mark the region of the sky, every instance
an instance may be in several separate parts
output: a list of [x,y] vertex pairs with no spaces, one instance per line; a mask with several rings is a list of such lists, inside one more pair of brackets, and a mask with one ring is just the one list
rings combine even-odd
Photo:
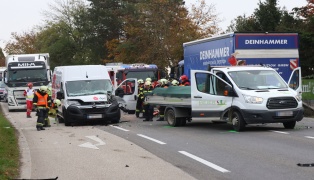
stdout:
[[[43,12],[45,10],[49,11],[49,4],[54,4],[55,0],[1,0],[0,19],[0,47],[4,48],[5,44],[11,39],[11,33],[14,32],[21,34],[24,32],[29,32],[34,26],[43,24],[43,19],[45,18]],[[206,4],[212,4],[215,6],[217,15],[222,21],[219,25],[222,30],[226,30],[227,27],[233,19],[240,15],[246,14],[247,15],[251,15],[257,7],[259,0],[205,0]],[[306,0],[278,0],[280,8],[281,7],[285,6],[288,11],[295,7],[299,7],[304,6],[307,4]],[[185,0],[187,8],[191,7],[191,4],[196,4],[201,0]]]

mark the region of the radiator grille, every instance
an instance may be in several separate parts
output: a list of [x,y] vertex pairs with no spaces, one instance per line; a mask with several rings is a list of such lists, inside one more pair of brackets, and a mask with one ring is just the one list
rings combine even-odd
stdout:
[[266,107],[269,109],[282,109],[295,108],[299,105],[298,104],[295,98],[291,97],[275,97],[277,98],[272,98],[268,99]]

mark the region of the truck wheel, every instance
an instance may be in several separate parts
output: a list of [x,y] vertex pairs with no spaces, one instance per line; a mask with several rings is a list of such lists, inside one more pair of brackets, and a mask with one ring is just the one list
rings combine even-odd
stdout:
[[232,122],[231,120],[234,130],[239,131],[243,131],[245,127],[245,121],[244,121],[242,116],[238,111],[234,111],[232,114]]
[[168,109],[165,115],[165,119],[168,123],[170,125],[175,127],[180,126],[181,123],[179,122],[181,122],[179,118],[176,118],[175,113],[173,109],[169,109],[169,111]]
[[295,125],[296,125],[296,121],[293,121],[289,122],[284,122],[283,125],[286,129],[294,129]]

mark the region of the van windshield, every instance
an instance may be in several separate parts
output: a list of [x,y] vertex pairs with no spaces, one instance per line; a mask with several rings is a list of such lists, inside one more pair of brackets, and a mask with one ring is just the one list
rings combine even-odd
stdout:
[[228,73],[229,75],[235,83],[240,89],[252,90],[267,89],[277,89],[288,88],[288,87],[285,82],[280,76],[277,72],[270,70],[248,70],[246,71],[233,71]]
[[94,95],[99,94],[107,94],[109,90],[110,91],[112,92],[113,89],[112,84],[110,80],[83,80],[79,81],[70,81],[66,82],[65,87],[66,85],[66,92],[69,97],[78,96]]

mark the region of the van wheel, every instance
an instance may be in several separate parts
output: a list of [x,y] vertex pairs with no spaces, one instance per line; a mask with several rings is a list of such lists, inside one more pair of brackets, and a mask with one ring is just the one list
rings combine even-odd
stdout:
[[181,125],[181,121],[180,118],[176,118],[175,113],[173,109],[170,109],[166,111],[165,116],[164,116],[166,121],[167,121],[169,125],[176,127]]
[[63,118],[65,126],[69,126],[72,124],[67,120],[69,119],[67,113],[67,112],[65,109],[63,113]]
[[293,121],[289,122],[284,122],[283,125],[286,129],[294,129],[295,125],[296,125],[296,121]]
[[120,123],[121,115],[121,111],[119,111],[119,113],[118,117],[112,119],[111,122],[112,123]]
[[235,130],[239,132],[239,131],[243,131],[245,127],[246,124],[244,120],[243,119],[242,115],[237,111],[233,111],[232,116],[232,122],[231,120],[234,130]]

